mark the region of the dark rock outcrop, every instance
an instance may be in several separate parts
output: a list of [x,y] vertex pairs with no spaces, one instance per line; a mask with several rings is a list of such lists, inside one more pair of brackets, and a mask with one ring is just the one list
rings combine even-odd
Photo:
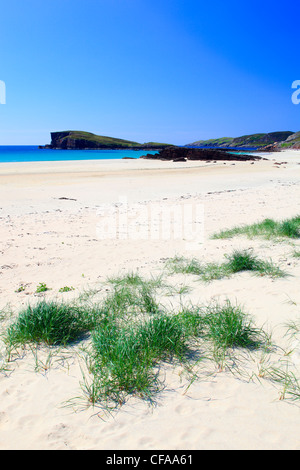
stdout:
[[198,160],[210,162],[211,161],[249,161],[262,160],[263,158],[256,155],[240,154],[236,152],[232,151],[211,149],[195,149],[180,147],[169,147],[162,150],[160,150],[158,154],[148,154],[139,158],[155,160],[178,161],[187,161]]

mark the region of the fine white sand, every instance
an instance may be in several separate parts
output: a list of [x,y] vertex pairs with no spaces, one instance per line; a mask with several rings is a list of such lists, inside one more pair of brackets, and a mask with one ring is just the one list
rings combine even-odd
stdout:
[[[285,336],[287,322],[300,321],[300,258],[292,255],[300,249],[300,240],[284,241],[238,238],[213,240],[209,237],[216,231],[269,218],[282,219],[300,214],[300,150],[265,155],[268,161],[213,163],[198,162],[180,163],[139,160],[0,164],[0,314],[2,331],[21,308],[40,299],[35,293],[37,285],[43,281],[50,289],[44,297],[70,300],[84,293],[96,291],[105,296],[107,277],[137,270],[146,277],[164,274],[166,281],[175,286],[187,285],[191,290],[182,295],[181,301],[205,304],[215,300],[229,299],[238,304],[254,319],[256,325],[267,330],[278,347],[271,357],[278,366],[287,362],[300,380],[300,343]],[[210,376],[198,366],[198,379],[191,383],[180,367],[167,364],[161,368],[165,379],[165,387],[153,407],[134,397],[110,416],[100,408],[86,407],[81,385],[83,365],[78,344],[50,355],[46,348],[40,348],[35,355],[28,350],[9,364],[9,370],[0,371],[0,449],[292,449],[300,449],[300,401],[282,400],[282,387],[256,375],[264,363],[262,354],[249,355],[246,361],[247,374],[213,370]],[[198,258],[206,262],[224,260],[224,255],[236,248],[252,248],[259,257],[270,258],[291,275],[285,278],[258,277],[246,272],[206,284],[199,282],[194,276],[170,275],[165,271],[165,260],[175,255]],[[159,229],[159,223],[150,217],[159,208],[166,214],[179,207],[186,215],[192,207],[200,217],[195,237],[189,240],[182,224],[175,239]],[[176,295],[163,299],[176,309],[180,300]],[[58,293],[63,286],[75,287],[71,292]],[[104,232],[115,223],[117,232]],[[21,292],[15,292],[21,284],[26,288]],[[127,223],[121,227],[117,224],[121,219]],[[65,406],[71,400],[74,406]]]

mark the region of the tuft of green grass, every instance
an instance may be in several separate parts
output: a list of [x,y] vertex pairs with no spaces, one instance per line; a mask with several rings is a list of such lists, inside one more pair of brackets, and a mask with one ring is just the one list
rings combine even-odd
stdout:
[[229,300],[222,304],[215,303],[204,307],[193,306],[182,309],[176,316],[177,320],[182,326],[185,332],[186,336],[192,339],[200,338],[206,342],[210,343],[213,347],[215,358],[225,357],[226,350],[236,348],[243,348],[251,350],[258,349],[267,343],[267,336],[262,330],[255,327],[252,320],[238,305],[232,305]]
[[267,275],[273,277],[284,277],[286,274],[277,266],[271,261],[263,260],[260,259],[256,256],[249,250],[234,250],[231,254],[226,256],[228,262],[225,264],[225,268],[228,272],[233,274],[238,272],[247,271],[252,271],[257,273],[261,275]]
[[184,257],[175,256],[167,261],[167,267],[171,273],[176,274],[176,273],[187,274],[191,274],[199,276],[203,281],[209,281],[225,277],[228,273],[224,270],[224,266],[216,263],[201,264],[196,258],[188,259]]
[[165,285],[161,275],[156,277],[152,277],[148,280],[136,272],[129,272],[124,275],[113,277],[108,278],[108,282],[115,287],[130,287],[138,289],[144,287],[155,290],[164,287]]
[[46,284],[47,283],[39,283],[39,284],[36,289],[36,293],[42,293],[48,291],[49,289]]
[[200,279],[204,281],[210,281],[224,278],[236,273],[244,271],[249,271],[257,273],[261,275],[267,275],[273,277],[282,277],[287,274],[283,271],[271,261],[261,260],[257,256],[253,255],[251,251],[247,250],[235,250],[229,255],[225,255],[227,261],[223,263],[211,263],[201,264],[198,260],[194,259],[189,260],[183,257],[174,257],[168,261],[167,266],[171,271],[172,273],[193,274],[199,276]]
[[[122,404],[128,395],[134,395],[145,399],[152,400],[153,395],[159,391],[163,385],[158,374],[160,362],[175,359],[181,363],[188,364],[191,360],[191,346],[200,341],[204,344],[212,344],[214,349],[214,359],[219,365],[229,349],[238,348],[256,349],[262,346],[265,338],[262,331],[254,327],[251,321],[241,308],[233,305],[228,301],[223,305],[217,305],[206,307],[193,306],[184,308],[178,313],[170,315],[164,314],[159,314],[140,321],[120,323],[110,317],[106,317],[107,321],[95,330],[92,336],[92,350],[89,356],[89,370],[92,381],[90,385],[85,384],[85,390],[91,403],[112,403],[116,406]],[[202,352],[197,351],[197,361]]]
[[157,314],[161,312],[161,307],[157,301],[155,297],[155,295],[152,291],[151,287],[148,285],[142,285],[141,289],[140,290],[140,308],[145,312],[149,314]]
[[250,317],[242,310],[240,306],[234,306],[228,301],[223,304],[219,304],[209,305],[203,315],[202,326],[202,337],[207,344],[206,346],[207,354],[211,356],[211,360],[216,363],[220,370],[227,368],[236,367],[237,363],[236,357],[236,351],[254,351],[260,349],[268,349],[271,340],[263,330],[255,327]]
[[95,326],[95,316],[92,310],[65,303],[60,303],[52,301],[50,302],[43,300],[33,306],[29,306],[20,313],[15,321],[8,327],[6,335],[6,343],[12,345],[24,345],[27,343],[44,343],[48,345],[65,345],[78,339],[85,333]]
[[257,349],[262,345],[264,336],[261,330],[254,327],[251,319],[243,311],[240,306],[235,306],[230,303],[230,301],[227,301],[223,304],[217,304],[207,307],[202,320],[202,327],[206,338],[213,342],[216,347],[222,349],[238,347],[252,349]]
[[277,228],[278,234],[280,236],[291,238],[300,238],[300,216],[299,216],[289,220],[286,220],[280,223]]
[[138,286],[143,285],[145,281],[143,277],[138,273],[134,272],[129,272],[121,276],[111,277],[113,278],[108,278],[108,282],[114,285],[123,286]]
[[233,273],[244,271],[260,271],[262,267],[262,262],[255,256],[247,250],[240,251],[235,249],[232,254],[226,256],[227,260],[227,266],[229,271]]
[[231,229],[224,230],[214,234],[212,237],[214,239],[218,239],[231,238],[240,235],[244,235],[250,238],[257,237],[262,237],[267,239],[274,238],[300,238],[300,215],[291,218],[280,221],[276,221],[268,218],[263,220],[262,222],[256,223],[250,225],[238,226],[234,227]]
[[75,290],[75,288],[71,286],[72,287],[66,286],[65,286],[59,289],[60,294],[61,293],[68,292],[74,290]]
[[182,308],[176,315],[176,320],[180,323],[187,338],[194,339],[198,338],[203,335],[204,331],[204,316],[201,307],[192,305]]
[[202,266],[198,260],[194,258],[190,259],[185,258],[185,257],[176,256],[172,258],[170,258],[167,262],[167,266],[171,272],[175,273],[190,274],[201,275],[203,271],[203,267]]
[[89,398],[94,403],[100,401],[112,401],[118,404],[122,403],[127,395],[134,395],[150,399],[152,395],[160,389],[160,382],[154,368],[159,361],[182,356],[186,348],[185,336],[180,324],[175,318],[159,315],[136,325],[124,325],[120,328],[114,323],[108,322],[104,328],[98,328],[92,336],[93,356],[90,371],[93,375],[93,386],[89,389],[93,391]]
[[130,314],[146,313],[153,314],[160,312],[161,308],[156,299],[156,290],[160,285],[160,281],[156,280],[146,280],[138,274],[130,273],[121,277],[109,279],[109,281],[112,285],[112,291],[108,294],[103,303],[103,310],[109,315],[121,317],[127,316]]

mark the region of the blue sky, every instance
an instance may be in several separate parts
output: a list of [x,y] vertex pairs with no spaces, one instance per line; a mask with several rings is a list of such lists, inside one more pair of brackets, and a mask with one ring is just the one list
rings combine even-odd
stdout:
[[69,130],[81,130],[143,142],[158,141],[182,145],[195,140],[281,130],[300,131],[300,107],[293,104],[291,98],[293,81],[300,80],[299,53],[299,0],[287,2],[256,0],[242,2],[234,0],[208,2],[191,0],[11,0],[1,3],[0,32],[0,79],[6,83],[6,105],[0,105],[0,145],[33,145],[50,143],[50,131]]

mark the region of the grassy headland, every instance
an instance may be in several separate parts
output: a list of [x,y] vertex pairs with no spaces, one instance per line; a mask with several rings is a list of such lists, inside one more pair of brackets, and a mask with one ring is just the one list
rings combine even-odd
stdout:
[[137,142],[118,138],[99,135],[83,131],[68,131],[54,132],[51,133],[51,144],[45,146],[46,148],[61,149],[137,149],[160,149],[170,145],[171,144],[152,142],[142,144]]

